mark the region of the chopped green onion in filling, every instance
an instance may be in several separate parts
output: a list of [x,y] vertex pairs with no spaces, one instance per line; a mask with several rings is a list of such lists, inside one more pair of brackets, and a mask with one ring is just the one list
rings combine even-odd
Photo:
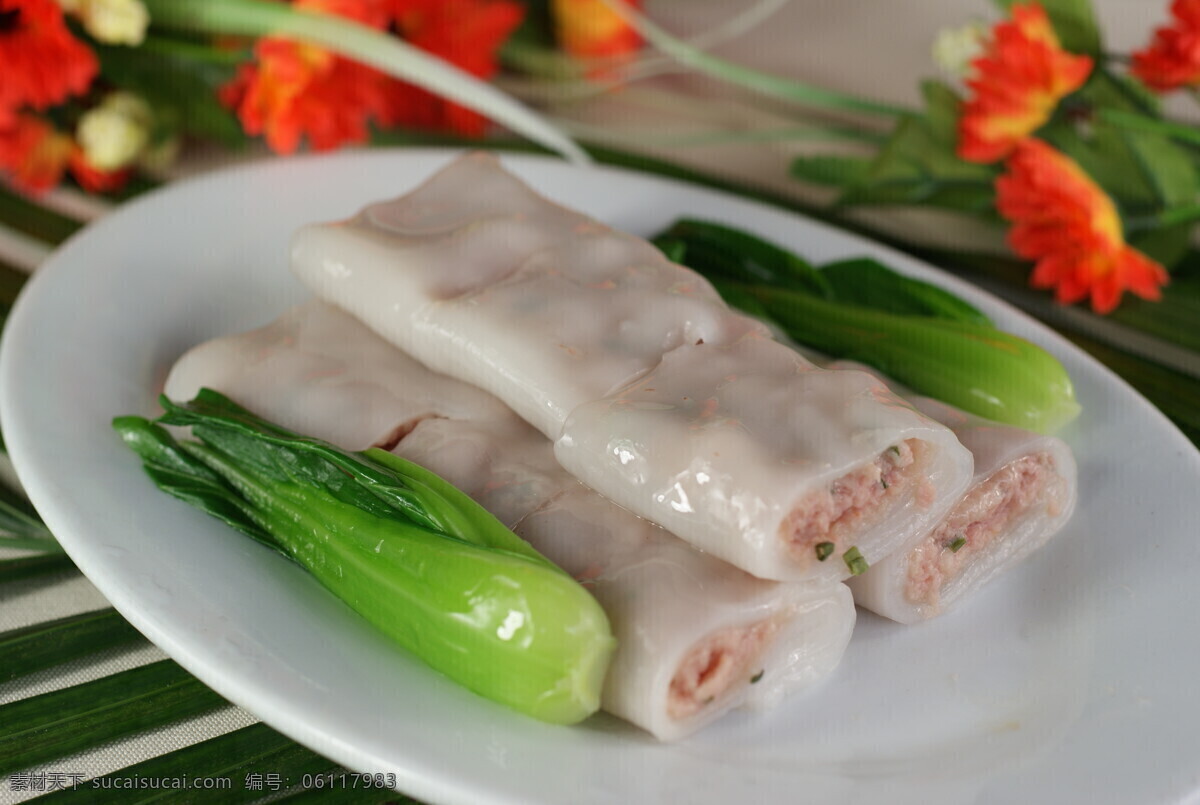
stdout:
[[868,563],[862,555],[858,547],[852,547],[843,554],[843,559],[853,576],[858,576],[865,572],[869,567]]

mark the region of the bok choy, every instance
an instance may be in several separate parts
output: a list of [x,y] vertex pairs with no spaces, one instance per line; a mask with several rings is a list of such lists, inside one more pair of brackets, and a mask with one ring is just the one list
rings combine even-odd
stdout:
[[1044,433],[1056,431],[1080,412],[1070,379],[1060,361],[1036,345],[995,328],[981,311],[937,286],[901,274],[867,257],[815,267],[783,248],[751,234],[711,222],[683,218],[653,239],[670,259],[694,269],[711,281],[728,303],[781,328],[790,339],[834,357],[862,362],[920,393],[989,419]]
[[[136,416],[118,417],[112,425],[140,458],[152,480],[161,489],[205,511],[299,563],[323,585],[388,636],[438,670],[477,693],[549,723],[575,723],[598,709],[603,678],[615,644],[606,616],[587,591],[456,488],[429,471],[379,449],[353,453],[273,426],[214,391],[202,389],[193,401],[180,405],[161,397],[165,414],[156,423]],[[162,425],[189,426],[194,440],[176,440]]]

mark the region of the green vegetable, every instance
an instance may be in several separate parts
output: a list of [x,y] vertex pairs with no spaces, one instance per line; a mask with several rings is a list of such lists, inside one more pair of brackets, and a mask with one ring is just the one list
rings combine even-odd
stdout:
[[904,276],[871,259],[840,261],[817,269],[782,248],[747,233],[716,224],[686,219],[676,222],[654,240],[673,258],[706,276],[730,304],[778,326],[793,340],[838,358],[855,360],[873,367],[913,390],[989,419],[1042,432],[1052,432],[1079,414],[1071,382],[1063,366],[1044,350],[1024,340],[995,329],[979,310],[936,286]]
[[456,488],[425,469],[378,449],[354,454],[273,426],[209,389],[202,389],[194,401],[181,406],[163,398],[163,425],[190,426],[197,441],[176,442],[161,426],[136,416],[114,419],[114,427],[142,459],[156,485],[299,562],[322,584],[386,634],[438,670],[477,693],[547,722],[575,723],[597,710],[603,678],[615,644],[606,616],[588,592]]
[[828,280],[809,263],[785,249],[741,230],[714,223],[690,219],[680,219],[651,241],[672,259],[684,264],[713,280],[722,279],[737,283],[749,283],[805,290],[823,297],[833,295]]
[[835,550],[835,545],[831,542],[820,542],[815,547],[815,551],[818,561],[824,562]]
[[967,540],[964,537],[960,536],[949,544],[949,548],[953,553],[957,553],[960,549],[966,545]]
[[949,320],[897,315],[833,303],[800,293],[771,288],[737,288],[752,294],[792,338],[833,356],[866,363],[912,389],[988,419],[1041,432],[1053,432],[1076,416],[1079,410],[1068,373],[1054,357],[1032,343],[990,327]]
[[848,568],[853,576],[858,576],[865,572],[869,569],[869,565],[861,553],[857,546],[853,546],[843,554],[843,559]]
[[832,289],[832,299],[839,302],[897,314],[922,316],[968,322],[988,326],[993,324],[981,311],[950,293],[932,284],[905,276],[870,258],[857,258],[823,265],[819,270]]

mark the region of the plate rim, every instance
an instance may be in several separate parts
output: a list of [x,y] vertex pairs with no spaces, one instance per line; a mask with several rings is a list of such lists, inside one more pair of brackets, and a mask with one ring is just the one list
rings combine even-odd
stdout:
[[[72,235],[52,254],[28,282],[10,313],[6,338],[0,341],[0,421],[19,479],[30,487],[30,498],[46,496],[36,459],[32,436],[9,426],[20,409],[20,389],[12,374],[16,364],[12,356],[32,331],[34,318],[56,286],[75,253],[101,228],[120,225],[123,221],[136,217],[145,206],[164,204],[164,199],[185,198],[204,185],[219,185],[239,176],[248,178],[298,165],[319,163],[333,167],[341,160],[387,161],[399,157],[428,164],[429,170],[462,153],[462,149],[432,148],[396,148],[344,152],[334,155],[306,155],[227,167],[166,185],[122,206]],[[1038,334],[1040,342],[1057,354],[1069,354],[1103,379],[1104,383],[1135,403],[1157,430],[1165,425],[1174,441],[1189,451],[1200,476],[1200,454],[1174,423],[1119,376],[1057,332],[999,298],[957,276],[886,245],[787,208],[677,179],[607,165],[580,169],[549,156],[500,153],[502,162],[521,176],[528,166],[544,166],[553,170],[581,170],[660,184],[674,195],[694,193],[728,198],[762,211],[795,218],[818,231],[854,241],[874,253],[884,255],[891,266],[909,275],[913,267],[936,278],[938,284],[986,308],[998,309]],[[135,602],[113,587],[111,578],[93,581],[113,606],[151,640],[217,692],[275,726],[280,717],[273,712],[269,720],[258,714],[253,702],[242,701],[241,689],[224,678],[211,678],[206,666],[198,673],[192,666],[192,653],[142,614]],[[437,780],[415,770],[401,781],[405,793],[432,800],[470,801],[482,792],[457,780]],[[307,745],[318,744],[323,753],[330,753],[329,742],[305,731],[298,715],[282,731]],[[72,533],[62,544],[86,575],[93,556]],[[51,504],[43,515],[49,526],[59,516]],[[505,801],[488,791],[494,801]]]

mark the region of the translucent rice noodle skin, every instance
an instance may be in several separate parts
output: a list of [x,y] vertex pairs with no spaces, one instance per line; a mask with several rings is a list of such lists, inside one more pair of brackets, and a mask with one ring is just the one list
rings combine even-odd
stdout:
[[464,384],[429,372],[427,382],[413,385],[392,368],[399,361],[412,363],[354,318],[332,306],[313,301],[288,310],[272,322],[254,330],[210,340],[189,350],[172,366],[163,391],[173,401],[191,400],[203,385],[217,390],[251,411],[270,413],[267,418],[293,431],[312,435],[351,450],[383,445],[397,436],[394,429],[410,427],[422,418],[434,415],[478,419],[508,418],[512,414],[494,397]]
[[762,324],[732,312],[709,283],[693,271],[669,262],[653,245],[546,200],[504,169],[488,154],[474,153],[455,160],[406,196],[370,205],[345,222],[305,226],[292,238],[292,271],[318,296],[352,313],[388,340],[438,372],[478,386],[495,395],[549,438],[556,438],[567,415],[578,404],[598,398],[657,365],[663,352],[681,344],[726,342],[749,331],[766,332]]
[[[750,335],[731,345],[686,347],[671,351],[657,368],[624,390],[574,410],[554,448],[559,461],[581,480],[632,511],[687,537],[690,543],[761,578],[819,583],[837,581],[851,575],[841,553],[855,546],[872,565],[938,521],[962,493],[971,477],[972,458],[945,427],[922,415],[865,372],[819,370],[796,352],[772,340]],[[849,527],[833,556],[818,562],[812,543],[793,547],[784,536],[798,498],[833,486],[854,470],[910,439],[925,445],[906,487],[882,491],[882,503]]]
[[[243,334],[214,339],[191,350],[175,364],[167,380],[167,395],[188,395],[201,386],[212,387],[286,427],[357,449],[395,440],[394,452],[449,479],[572,575],[581,578],[608,613],[618,644],[602,695],[602,707],[666,741],[684,738],[737,705],[766,707],[829,676],[841,659],[854,626],[855,612],[849,589],[840,584],[819,588],[762,581],[682,543],[657,526],[614,505],[578,482],[554,461],[551,443],[491,396],[475,388],[432,372],[385,342],[346,313],[321,302],[311,302],[288,311],[273,323]],[[766,620],[778,625],[763,651],[752,659],[754,671],[734,679],[727,689],[689,718],[672,718],[668,712],[672,679],[688,653],[722,630],[748,628]]]
[[[736,706],[765,708],[824,679],[838,666],[848,644],[856,617],[853,602],[846,585],[798,585],[763,581],[688,546],[658,526],[621,509],[575,480],[554,461],[550,443],[530,427],[431,419],[421,422],[394,451],[443,475],[482,503],[542,553],[584,583],[606,610],[618,644],[601,699],[602,708],[669,742],[688,736]],[[715,632],[775,620],[779,628],[745,673],[693,715],[679,720],[668,713],[671,683],[687,653]]]
[[[371,205],[344,222],[304,226],[292,240],[292,270],[316,295],[348,311],[427,366],[492,393],[553,441],[559,460],[590,486],[639,515],[665,526],[678,537],[761,578],[831,583],[851,575],[842,553],[856,546],[869,564],[933,520],[970,480],[970,457],[945,429],[883,392],[864,392],[857,381],[822,372],[796,370],[803,360],[771,338],[761,323],[732,311],[702,276],[670,261],[648,243],[542,198],[485,153],[458,158],[407,195]],[[838,554],[829,561],[813,562],[815,538],[794,550],[785,524],[808,517],[800,503],[909,438],[925,444],[920,467],[926,480],[889,495],[885,510],[834,539]],[[721,351],[731,349],[750,364],[742,380],[729,382],[704,367],[729,364]],[[676,378],[671,395],[646,383],[669,375],[686,366],[691,378]],[[621,440],[637,445],[636,471],[623,459]],[[724,407],[713,417],[694,404],[712,398]],[[773,400],[770,408],[751,399],[758,391]]]
[[[1008,522],[983,550],[967,559],[960,573],[946,582],[935,604],[911,601],[907,594],[912,550],[929,535],[929,531],[909,541],[907,545],[849,582],[857,604],[898,622],[910,625],[951,611],[978,590],[1034,553],[1062,530],[1072,516],[1077,502],[1077,466],[1069,446],[1060,439],[985,420],[930,398],[913,395],[908,398],[919,410],[949,427],[974,457],[975,475],[964,497],[1012,462],[1029,457],[1048,456],[1052,469],[1031,508]],[[838,362],[830,366],[842,368],[859,368],[852,362]]]
[[[585,565],[598,574],[584,581],[608,614],[619,646],[602,695],[602,708],[644,728],[662,741],[674,741],[692,734],[734,707],[748,705],[762,710],[828,677],[841,661],[856,621],[852,597],[844,584],[819,587],[765,582],[698,552],[666,534],[661,528],[627,513],[581,485],[577,491],[528,516],[513,530],[572,572]],[[677,719],[671,715],[672,682],[690,652],[716,633],[772,622],[778,626],[760,653],[731,660],[737,676],[726,689],[691,715]],[[596,548],[604,542],[618,547],[616,555],[605,559]]]

